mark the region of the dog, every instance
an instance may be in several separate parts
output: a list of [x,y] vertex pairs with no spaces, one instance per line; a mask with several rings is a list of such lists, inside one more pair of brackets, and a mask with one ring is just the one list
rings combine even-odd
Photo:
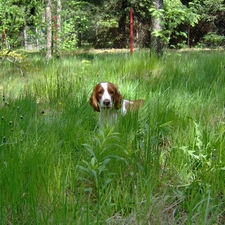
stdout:
[[133,100],[135,101],[129,100],[125,100],[120,93],[116,85],[110,82],[103,82],[99,83],[95,86],[89,99],[89,103],[91,107],[93,107],[94,111],[96,111],[100,113],[99,120],[99,126],[102,126],[103,124],[107,124],[111,123],[117,119],[119,112],[123,115],[125,115],[130,109],[130,111],[134,111],[138,109],[144,104],[144,100],[143,99]]

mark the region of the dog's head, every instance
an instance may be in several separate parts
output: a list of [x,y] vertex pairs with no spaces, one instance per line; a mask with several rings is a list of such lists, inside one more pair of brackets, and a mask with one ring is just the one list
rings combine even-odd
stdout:
[[89,100],[89,104],[93,107],[94,110],[100,112],[102,108],[103,109],[113,109],[113,108],[117,110],[121,107],[122,101],[122,96],[118,90],[117,86],[115,84],[108,82],[102,82],[104,83],[100,83],[95,86]]

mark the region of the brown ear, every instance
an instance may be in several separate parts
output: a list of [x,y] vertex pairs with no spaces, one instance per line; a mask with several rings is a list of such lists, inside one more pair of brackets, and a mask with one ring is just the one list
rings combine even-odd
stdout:
[[95,95],[94,92],[93,92],[90,97],[89,99],[89,103],[92,108],[93,106],[94,111],[100,112],[99,106]]
[[118,90],[118,88],[116,88],[115,97],[115,102],[114,100],[115,107],[117,110],[121,108],[122,102],[122,96]]

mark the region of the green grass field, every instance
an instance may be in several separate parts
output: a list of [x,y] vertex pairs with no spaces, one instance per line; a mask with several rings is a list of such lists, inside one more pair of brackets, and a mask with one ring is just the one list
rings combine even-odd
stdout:
[[[78,224],[104,224],[111,225],[132,224],[168,225],[172,224],[223,225],[225,220],[225,125],[224,110],[225,94],[225,55],[223,51],[168,52],[163,58],[158,59],[146,51],[136,51],[132,56],[127,53],[85,53],[53,60],[47,63],[42,55],[27,53],[27,63],[25,76],[21,77],[19,70],[6,62],[1,66],[0,81],[0,224],[18,225],[43,224],[73,225]],[[126,99],[144,98],[147,102],[139,111],[120,118],[114,126],[104,128],[97,131],[98,113],[94,112],[88,104],[89,97],[95,84],[101,81],[110,81],[118,85],[120,91]]]

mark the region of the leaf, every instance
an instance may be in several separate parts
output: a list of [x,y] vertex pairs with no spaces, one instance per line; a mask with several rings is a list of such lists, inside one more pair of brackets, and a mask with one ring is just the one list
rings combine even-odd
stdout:
[[78,165],[77,168],[84,172],[89,173],[90,173],[90,170],[89,169],[84,167],[80,165]]
[[96,158],[96,156],[92,146],[88,144],[83,144],[83,145],[88,152],[90,153],[93,158]]
[[102,165],[98,168],[99,172],[99,175],[105,170],[106,166],[110,161],[110,158],[106,158],[101,164]]

